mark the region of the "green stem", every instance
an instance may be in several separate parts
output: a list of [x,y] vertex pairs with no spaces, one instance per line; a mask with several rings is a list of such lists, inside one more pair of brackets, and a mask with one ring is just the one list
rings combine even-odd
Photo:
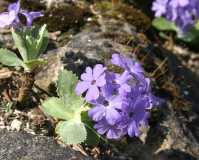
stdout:
[[20,110],[24,109],[24,105],[30,90],[31,90],[34,83],[34,75],[35,77],[34,71],[24,71],[23,77],[22,78],[22,82],[18,98],[17,103],[17,105],[18,109],[22,109]]

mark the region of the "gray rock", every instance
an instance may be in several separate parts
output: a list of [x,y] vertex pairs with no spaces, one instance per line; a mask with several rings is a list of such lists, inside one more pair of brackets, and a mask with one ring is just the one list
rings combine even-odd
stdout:
[[174,112],[172,104],[168,101],[161,106],[161,111],[164,115],[154,124],[149,125],[151,126],[142,126],[142,133],[140,137],[138,138],[133,138],[132,140],[132,144],[133,148],[129,151],[132,156],[136,159],[151,160],[156,160],[154,159],[161,160],[194,160],[199,159],[199,146],[197,141],[190,130],[186,127],[186,124],[182,122],[178,115]]
[[77,152],[69,148],[59,146],[56,142],[56,141],[51,138],[47,137],[42,137],[34,136],[25,132],[8,132],[10,131],[0,129],[0,159],[3,160],[18,160],[16,159],[23,160],[89,160],[96,159],[91,157],[87,157],[83,155],[79,152]]

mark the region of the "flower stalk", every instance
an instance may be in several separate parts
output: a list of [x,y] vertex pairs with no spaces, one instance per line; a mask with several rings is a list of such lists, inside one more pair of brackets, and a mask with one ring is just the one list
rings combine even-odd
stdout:
[[34,71],[33,71],[27,70],[29,71],[24,71],[22,79],[22,82],[18,98],[17,103],[17,107],[20,109],[24,109],[24,105],[29,93],[32,88],[33,87],[35,74]]

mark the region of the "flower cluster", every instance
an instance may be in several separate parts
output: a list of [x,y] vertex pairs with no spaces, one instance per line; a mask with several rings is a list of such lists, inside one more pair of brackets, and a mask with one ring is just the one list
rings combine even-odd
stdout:
[[[89,67],[86,68],[86,73],[83,73],[81,76],[82,81],[77,84],[76,89],[76,94],[81,94],[87,90],[88,90],[85,97],[86,101],[95,105],[89,110],[88,114],[93,120],[99,122],[94,127],[100,135],[106,133],[106,134],[109,139],[114,138],[118,140],[124,135],[127,134],[131,137],[135,136],[139,136],[141,132],[140,125],[148,125],[147,119],[151,116],[149,112],[145,110],[150,109],[154,106],[152,105],[157,105],[165,101],[157,97],[152,94],[150,84],[150,79],[143,77],[144,73],[139,62],[135,62],[131,59],[127,58],[122,55],[118,54],[113,54],[111,61],[114,64],[125,68],[125,70],[122,74],[112,73],[111,72],[105,73],[105,71],[107,68],[100,64],[96,65],[93,70]],[[140,83],[130,84],[129,83],[134,77],[140,81]]]
[[199,1],[197,0],[157,0],[153,2],[152,6],[152,10],[155,11],[155,17],[167,16],[166,17],[166,19],[172,22],[175,22],[175,25],[179,27],[180,27],[179,33],[184,34],[189,30],[191,30],[193,29],[193,25],[197,22],[197,20],[199,17]]
[[32,12],[28,13],[28,12],[22,9],[20,9],[20,3],[19,1],[16,3],[10,4],[8,10],[8,12],[4,12],[0,14],[0,27],[2,28],[8,25],[12,27],[14,27],[14,29],[21,28],[22,26],[22,24],[18,16],[18,14],[22,14],[26,16],[27,20],[27,27],[30,28],[32,24],[33,20],[34,19],[38,17],[41,17],[45,15],[41,14],[41,12]]

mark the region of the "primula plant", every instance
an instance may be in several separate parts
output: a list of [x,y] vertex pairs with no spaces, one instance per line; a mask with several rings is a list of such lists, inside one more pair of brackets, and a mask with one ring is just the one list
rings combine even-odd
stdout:
[[[153,2],[151,10],[155,11],[155,19],[153,22],[153,26],[162,31],[167,30],[177,31],[176,32],[178,40],[179,39],[189,42],[193,40],[198,36],[199,36],[199,25],[198,21],[199,15],[199,1],[197,0],[157,0]],[[172,41],[172,35],[170,35],[170,37],[166,35],[162,32],[160,32],[160,36],[169,40]]]
[[[101,135],[105,135],[109,139],[113,139],[120,140],[123,136],[127,134],[131,137],[138,136],[141,134],[141,125],[149,125],[147,120],[151,115],[147,110],[152,109],[153,105],[158,105],[165,101],[157,97],[152,94],[150,83],[150,79],[144,77],[144,73],[139,62],[135,62],[131,59],[127,58],[120,54],[113,54],[111,61],[113,64],[125,68],[125,70],[122,74],[107,72],[107,68],[101,64],[97,64],[94,68],[88,67],[86,68],[86,72],[81,75],[82,81],[78,81],[77,77],[70,72],[65,70],[60,72],[57,83],[57,92],[60,98],[53,97],[46,100],[42,106],[45,112],[54,117],[60,119],[60,121],[56,127],[56,133],[60,135],[61,138],[65,143],[70,144],[79,143],[84,141],[92,146],[94,141],[96,146]],[[136,83],[132,85],[132,78],[138,79]],[[85,98],[80,95],[87,91]],[[94,123],[94,129],[92,129],[92,124]],[[93,140],[91,144],[91,139]]]
[[[24,74],[22,78],[22,83],[18,99],[18,106],[23,109],[25,99],[32,87],[34,82],[34,66],[37,65],[44,65],[48,62],[44,61],[40,61],[36,59],[43,53],[47,46],[48,45],[49,37],[45,23],[42,27],[40,26],[36,26],[33,28],[31,28],[32,23],[35,18],[44,16],[39,12],[32,12],[28,13],[28,12],[22,9],[20,9],[20,5],[19,1],[16,3],[12,3],[14,4],[9,5],[8,12],[4,12],[0,14],[0,27],[2,28],[5,26],[11,26],[12,35],[16,45],[23,60],[17,57],[17,55],[10,51],[6,49],[1,48],[0,51],[0,63],[1,61],[4,65],[11,66],[20,66],[24,68]],[[24,28],[18,16],[18,14],[22,14],[26,16],[27,20],[27,26]]]

